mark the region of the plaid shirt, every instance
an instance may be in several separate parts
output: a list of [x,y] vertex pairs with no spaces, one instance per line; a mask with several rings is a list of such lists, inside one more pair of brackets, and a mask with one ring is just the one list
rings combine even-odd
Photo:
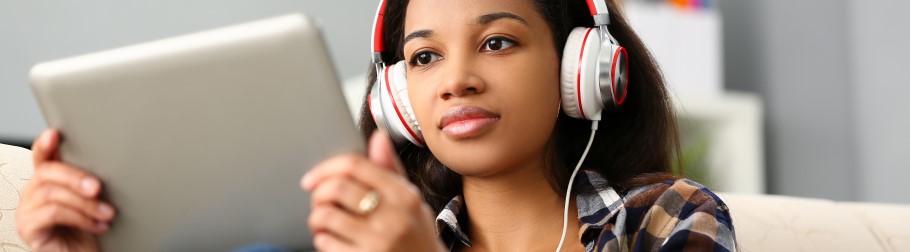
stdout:
[[[577,175],[576,181],[584,186],[599,188],[597,192],[577,195],[576,200],[580,227],[579,231],[581,242],[588,251],[671,251],[694,250],[735,251],[735,235],[729,211],[725,203],[712,192],[698,183],[685,179],[653,184],[618,192],[607,186],[607,181],[596,172],[586,171]],[[464,205],[461,197],[457,196],[449,202],[436,218],[438,231],[450,249],[458,242],[470,248],[471,242],[459,225],[459,221],[465,221],[466,216],[460,213]]]

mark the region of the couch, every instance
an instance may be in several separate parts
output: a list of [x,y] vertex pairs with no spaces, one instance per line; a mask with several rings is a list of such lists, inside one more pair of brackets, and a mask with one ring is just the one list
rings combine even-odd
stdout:
[[15,226],[15,210],[18,206],[20,193],[32,175],[33,171],[31,156],[31,151],[20,147],[0,144],[0,251],[8,252],[15,251],[28,251],[27,247],[23,241],[19,238]]
[[[763,195],[753,195],[730,193],[720,193],[720,197],[727,202],[732,214],[739,250],[746,251],[910,251],[910,205],[841,202],[819,199]],[[17,235],[15,227],[15,212],[19,199],[19,193],[32,175],[31,151],[23,148],[0,144],[0,218],[0,250],[5,251],[28,251],[26,246]]]

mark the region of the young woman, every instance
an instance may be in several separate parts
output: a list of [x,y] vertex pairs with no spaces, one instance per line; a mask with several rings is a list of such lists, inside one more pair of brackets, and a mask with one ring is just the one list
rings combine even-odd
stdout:
[[[322,251],[436,251],[457,250],[500,251],[563,251],[736,250],[733,228],[727,206],[713,193],[695,182],[676,178],[668,172],[678,148],[674,118],[664,82],[652,58],[613,2],[538,0],[393,0],[381,9],[374,42],[376,69],[371,68],[370,95],[362,109],[361,129],[370,140],[367,154],[347,154],[327,159],[302,178],[301,186],[312,193],[313,207],[309,220],[316,247]],[[111,206],[98,200],[99,180],[56,159],[58,132],[50,130],[38,137],[34,146],[35,176],[24,191],[16,216],[19,236],[37,251],[98,250],[94,235],[104,233],[115,214]]]
[[[380,10],[374,44],[374,62],[378,63],[371,76],[371,92],[362,109],[361,126],[365,135],[372,134],[368,157],[357,155],[338,156],[321,164],[303,178],[303,186],[314,193],[310,223],[317,248],[328,251],[374,250],[429,251],[452,250],[502,251],[549,251],[557,248],[572,251],[735,250],[733,227],[727,207],[715,194],[693,181],[677,179],[668,172],[678,145],[674,117],[663,79],[653,59],[612,2],[606,4],[600,0],[513,0],[487,1],[390,0]],[[396,138],[394,149],[384,134],[374,133],[378,124]],[[572,174],[578,164],[584,171]],[[573,228],[565,233],[564,225]]]

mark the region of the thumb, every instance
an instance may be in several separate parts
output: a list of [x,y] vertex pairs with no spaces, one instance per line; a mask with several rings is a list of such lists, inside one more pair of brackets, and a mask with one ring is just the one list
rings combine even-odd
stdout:
[[32,150],[33,164],[36,168],[46,162],[51,161],[55,159],[58,146],[59,142],[59,132],[53,129],[49,129],[42,132],[33,143]]
[[371,135],[368,145],[368,156],[370,160],[391,171],[397,174],[404,174],[400,161],[390,138],[384,131],[376,130]]

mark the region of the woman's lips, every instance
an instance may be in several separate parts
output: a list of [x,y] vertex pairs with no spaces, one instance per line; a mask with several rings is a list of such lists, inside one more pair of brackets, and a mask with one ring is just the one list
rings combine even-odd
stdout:
[[478,135],[491,127],[494,123],[500,119],[500,115],[476,106],[469,106],[456,107],[448,110],[442,117],[439,122],[439,128],[447,135],[458,138],[465,138]]

